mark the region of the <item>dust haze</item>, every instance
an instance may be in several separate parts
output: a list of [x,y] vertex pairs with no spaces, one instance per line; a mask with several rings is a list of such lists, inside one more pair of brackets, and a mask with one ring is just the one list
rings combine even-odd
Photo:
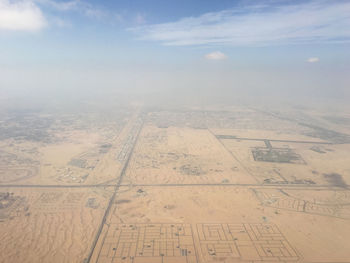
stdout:
[[[335,24],[343,29],[343,38],[334,33],[335,27],[323,27],[317,23],[321,16],[315,16],[311,27],[317,29],[315,35],[306,37],[293,27],[301,23],[297,7],[292,10],[296,18],[288,32],[269,38],[267,32],[255,32],[264,43],[257,47],[255,42],[242,49],[235,41],[250,41],[249,36],[241,35],[242,39],[220,36],[222,27],[228,31],[236,24],[236,12],[201,10],[201,14],[182,14],[171,22],[155,20],[147,24],[154,17],[139,13],[127,21],[127,11],[120,14],[95,9],[91,2],[73,1],[64,4],[54,1],[30,1],[13,6],[10,1],[0,0],[0,17],[25,10],[33,21],[26,24],[0,21],[0,262],[163,263],[191,263],[350,262],[350,66],[346,39],[348,15],[340,12]],[[125,23],[128,31],[139,35],[135,42],[123,42],[124,33],[104,35],[104,29],[89,38],[84,38],[99,26],[86,21],[92,17],[101,21],[108,18],[108,27]],[[260,7],[254,5],[254,22],[267,20],[272,27],[278,22],[273,14],[259,17]],[[39,40],[21,45],[21,31]],[[239,20],[249,24],[244,30],[251,30],[249,16],[244,8]],[[302,7],[329,16],[321,7],[310,4]],[[62,30],[73,30],[66,45]],[[282,36],[291,41],[291,47],[278,41]],[[16,33],[6,35],[2,30],[15,27]],[[71,19],[67,22],[58,20],[60,12]],[[54,31],[47,41],[42,30]],[[306,51],[295,51],[302,40]],[[213,33],[205,26],[218,23]],[[215,43],[192,45],[194,40]],[[314,50],[324,52],[324,56],[310,54]],[[18,44],[11,48],[10,37]],[[322,38],[330,30],[332,38]],[[74,22],[87,27],[74,28]],[[80,17],[77,22],[69,12]],[[81,49],[74,46],[79,39]],[[350,10],[344,0],[344,10]],[[198,34],[193,41],[190,34]]]
[[[40,80],[30,79],[39,86],[26,85],[27,77],[4,80],[18,86],[3,89],[1,94],[0,159],[0,229],[2,240],[0,247],[2,262],[260,262],[346,262],[349,258],[349,245],[350,194],[348,187],[350,180],[350,110],[343,96],[331,96],[336,88],[327,90],[327,83],[307,89],[309,83],[305,76],[288,81],[285,77],[254,73],[234,74],[213,72],[190,77],[182,71],[171,74],[151,72],[135,76],[124,74],[96,83],[95,76],[87,72],[61,83],[58,76],[51,85],[51,75],[46,75]],[[126,91],[120,88],[127,85],[131,87]]]

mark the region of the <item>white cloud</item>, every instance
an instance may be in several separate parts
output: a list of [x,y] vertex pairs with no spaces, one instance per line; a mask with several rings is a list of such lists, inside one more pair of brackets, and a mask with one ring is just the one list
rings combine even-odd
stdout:
[[319,58],[317,57],[312,57],[308,59],[307,58],[307,62],[311,63],[315,63],[319,62]]
[[40,8],[30,1],[21,1],[11,2],[7,0],[0,0],[0,30],[26,31],[36,31],[41,29],[45,27],[47,23],[45,18],[40,9]]
[[256,6],[242,6],[232,10],[226,10],[218,12],[207,13],[196,17],[186,17],[174,22],[141,26],[129,29],[139,35],[141,40],[149,40],[158,41],[165,45],[183,46],[190,45],[220,45],[243,46],[252,45],[259,46],[272,45],[320,43],[333,43],[350,42],[350,1],[343,1],[325,0],[323,1],[313,0],[305,3],[273,6],[267,4]]
[[223,53],[219,51],[216,51],[205,55],[205,58],[211,60],[222,60],[227,59],[227,56]]
[[[93,5],[85,1],[77,0],[60,1],[56,0],[0,0],[0,30],[25,31],[37,31],[42,29],[49,24],[60,27],[72,26],[70,22],[60,17],[62,12],[73,12],[76,14],[85,16],[94,19],[104,20],[112,23],[122,21],[122,15],[104,9],[100,9]],[[44,16],[44,11],[47,12],[47,17]]]

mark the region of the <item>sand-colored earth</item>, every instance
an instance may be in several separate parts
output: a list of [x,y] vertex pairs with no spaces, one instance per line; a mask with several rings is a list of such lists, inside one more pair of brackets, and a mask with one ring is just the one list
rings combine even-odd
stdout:
[[1,224],[0,231],[1,238],[0,249],[1,253],[0,262],[81,262],[84,257],[88,252],[102,218],[113,189],[112,188],[100,189],[74,189],[28,188],[24,189],[10,188],[0,190],[11,194],[17,200],[10,207],[1,209],[0,216]]
[[[350,262],[350,125],[345,123],[346,113],[333,117],[326,111],[287,109],[277,110],[238,107],[221,109],[143,110],[137,109],[119,118],[120,122],[99,122],[94,116],[94,125],[82,122],[70,127],[57,125],[48,129],[46,141],[39,141],[24,137],[0,139],[0,262],[82,262],[155,263],[312,262]],[[31,136],[36,136],[36,129],[31,129]],[[9,128],[14,123],[6,123]]]

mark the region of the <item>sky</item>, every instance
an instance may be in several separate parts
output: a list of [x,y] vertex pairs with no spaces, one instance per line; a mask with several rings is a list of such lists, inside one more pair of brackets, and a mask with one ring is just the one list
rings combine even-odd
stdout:
[[83,96],[87,94],[129,93],[142,94],[164,93],[169,95],[184,94],[191,96],[222,96],[229,98],[240,95],[251,96],[276,96],[314,98],[350,98],[350,1],[330,0],[291,1],[285,0],[230,0],[147,0],[90,0],[0,0],[0,98],[12,96]]

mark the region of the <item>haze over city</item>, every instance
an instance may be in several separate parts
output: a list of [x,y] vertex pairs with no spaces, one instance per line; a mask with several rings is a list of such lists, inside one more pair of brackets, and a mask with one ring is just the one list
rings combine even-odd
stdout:
[[350,262],[350,73],[350,1],[346,0],[254,0],[127,0],[0,0],[0,262],[163,263],[267,263],[272,262],[339,263]]

